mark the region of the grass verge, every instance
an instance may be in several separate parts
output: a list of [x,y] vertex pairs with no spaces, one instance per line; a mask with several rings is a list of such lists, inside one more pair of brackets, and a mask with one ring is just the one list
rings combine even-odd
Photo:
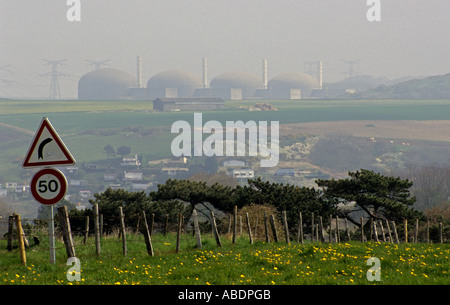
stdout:
[[[62,243],[58,241],[57,252],[57,263],[53,265],[49,263],[48,245],[43,235],[41,244],[27,249],[27,266],[21,265],[18,250],[6,251],[6,241],[0,241],[0,283],[7,285],[52,285],[56,284],[123,285],[141,284],[146,285],[193,285],[197,284],[228,285],[322,285],[374,284],[391,285],[450,285],[450,244],[405,244],[344,242],[340,243],[309,243],[305,244],[267,243],[258,241],[250,245],[247,238],[242,237],[238,239],[236,244],[232,244],[230,238],[222,237],[223,247],[217,247],[211,235],[203,236],[203,249],[197,249],[195,239],[189,234],[183,235],[179,253],[175,253],[176,235],[171,233],[166,236],[159,234],[153,235],[153,245],[156,256],[150,257],[147,253],[142,235],[127,234],[128,256],[122,256],[122,243],[116,236],[102,237],[102,252],[98,257],[95,253],[94,239],[90,238],[87,245],[83,245],[80,238],[75,238],[77,256],[80,260],[80,281],[68,281],[67,272],[73,265],[66,265],[66,254]],[[366,261],[373,256],[380,260],[380,281],[369,281],[366,274],[376,267]]]

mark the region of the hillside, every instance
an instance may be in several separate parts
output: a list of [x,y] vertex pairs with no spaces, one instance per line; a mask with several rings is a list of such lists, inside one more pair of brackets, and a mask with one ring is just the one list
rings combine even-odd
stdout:
[[450,73],[438,76],[433,76],[422,79],[416,79],[403,82],[391,86],[381,85],[373,89],[358,93],[350,94],[344,97],[359,99],[445,99],[450,98]]
[[[93,194],[104,191],[108,186],[150,190],[170,177],[183,179],[205,169],[207,158],[189,158],[185,161],[172,160],[171,143],[176,135],[170,132],[171,123],[181,120],[192,122],[193,112],[153,112],[151,102],[145,101],[2,101],[0,105],[0,179],[2,199],[25,217],[35,217],[39,205],[33,201],[27,189],[34,171],[22,168],[21,163],[37,127],[43,116],[48,117],[77,161],[76,167],[69,169],[63,168],[70,184],[68,193],[72,202],[86,204]],[[333,177],[340,178],[349,171],[363,168],[381,171],[392,170],[404,167],[446,162],[449,156],[450,144],[448,121],[450,114],[450,100],[348,100],[274,100],[268,101],[277,111],[248,111],[260,101],[227,101],[227,110],[203,113],[203,123],[215,119],[223,124],[227,121],[280,121],[280,159],[277,167],[264,169],[258,167],[259,161],[251,157],[240,158],[244,166],[254,169],[254,176],[281,183],[314,186],[314,179]],[[214,159],[219,172],[232,174],[233,166],[225,166],[224,162],[231,156],[225,156]],[[130,149],[127,158],[136,159],[133,165],[125,164],[121,154],[122,148]]]

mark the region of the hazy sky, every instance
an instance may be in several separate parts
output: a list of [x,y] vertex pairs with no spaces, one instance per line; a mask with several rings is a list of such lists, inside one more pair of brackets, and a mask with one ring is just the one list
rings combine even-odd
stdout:
[[[348,68],[343,60],[359,60],[355,68],[359,73],[391,78],[414,75],[419,76],[445,74],[450,72],[450,0],[381,0],[381,22],[369,22],[365,16],[369,7],[363,0],[81,0],[81,22],[68,22],[66,14],[69,7],[64,0],[0,0],[0,67],[7,64],[10,71],[0,70],[0,95],[47,97],[51,79],[40,75],[50,72],[50,66],[44,65],[43,59],[56,60],[67,59],[65,66],[60,66],[59,71],[73,76],[59,79],[62,98],[76,98],[78,78],[92,69],[85,60],[110,60],[108,66],[136,74],[136,55],[142,56],[144,85],[153,74],[170,69],[187,70],[201,77],[201,57],[207,57],[209,80],[221,73],[234,70],[249,72],[261,79],[262,59],[268,59],[268,79],[280,73],[295,71],[308,72],[307,62],[323,60],[324,82],[332,82],[345,78]],[[8,85],[2,80],[15,81]]]

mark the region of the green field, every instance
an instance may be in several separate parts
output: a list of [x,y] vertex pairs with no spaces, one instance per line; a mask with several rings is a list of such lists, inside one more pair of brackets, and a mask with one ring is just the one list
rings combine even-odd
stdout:
[[[6,285],[90,284],[101,285],[131,285],[136,284],[149,285],[234,285],[322,285],[371,285],[375,284],[390,285],[450,285],[450,244],[405,244],[344,242],[340,243],[313,243],[299,244],[295,242],[288,244],[281,242],[268,244],[259,240],[251,245],[245,237],[238,238],[236,244],[232,244],[229,238],[222,236],[223,247],[217,247],[211,235],[203,235],[203,249],[197,249],[195,241],[191,234],[184,234],[181,239],[180,253],[175,253],[176,234],[157,234],[152,237],[155,257],[148,256],[142,236],[127,234],[128,256],[122,256],[122,244],[117,236],[102,238],[102,254],[95,256],[94,239],[90,238],[87,245],[81,245],[81,238],[76,238],[76,252],[81,264],[81,281],[67,281],[67,271],[73,265],[67,266],[65,250],[59,241],[57,248],[57,264],[49,264],[48,247],[45,236],[40,239],[44,241],[39,245],[27,250],[27,266],[21,265],[18,250],[6,251],[6,242],[0,241],[0,283]],[[371,256],[380,259],[380,281],[368,281],[367,272],[374,265],[366,263]]]
[[[32,136],[15,131],[10,127],[15,127],[35,132],[43,116],[47,116],[55,127],[77,160],[83,162],[92,162],[106,158],[102,148],[107,144],[111,144],[115,147],[122,145],[130,146],[133,153],[141,153],[148,161],[170,156],[170,142],[176,136],[170,133],[170,127],[176,120],[184,120],[193,123],[193,114],[188,112],[171,112],[163,113],[153,112],[151,102],[141,101],[0,101],[0,122],[7,125],[0,125],[0,136],[7,138],[1,141],[0,169],[11,168],[11,163],[25,154]],[[203,121],[218,120],[223,124],[227,121],[278,121],[282,124],[309,122],[359,120],[446,120],[450,118],[450,100],[301,100],[296,101],[265,101],[278,108],[278,111],[249,111],[238,108],[242,106],[252,106],[262,101],[228,101],[226,111],[203,112]],[[139,129],[143,133],[126,131],[130,127]]]
[[[449,118],[450,110],[450,100],[291,100],[287,101],[227,101],[227,110],[204,113],[204,120],[216,119],[222,122],[229,120],[278,120],[280,124],[323,121],[350,120],[444,120]],[[156,113],[152,111],[152,102],[146,101],[7,101],[0,101],[0,118],[2,122],[34,131],[42,116],[47,116],[56,124],[61,122],[70,133],[91,128],[106,128],[143,125],[148,126],[155,126],[168,125],[179,119],[192,121],[192,114],[183,112]],[[247,111],[238,108],[241,106],[252,106],[256,103],[269,103],[276,107],[279,111]]]
[[[108,159],[103,148],[108,144],[116,149],[121,146],[131,147],[131,154],[138,154],[144,165],[148,161],[172,157],[170,145],[176,135],[170,133],[170,127],[176,120],[184,120],[193,123],[193,112],[154,112],[151,101],[79,101],[75,100],[59,101],[14,101],[0,100],[0,176],[4,179],[3,183],[10,181],[20,182],[29,179],[30,172],[21,168],[21,162],[43,117],[48,117],[77,161],[79,167]],[[448,120],[450,116],[450,100],[302,100],[268,101],[249,100],[245,101],[227,101],[225,111],[203,112],[203,121],[218,120],[223,124],[227,121],[277,121],[281,124],[295,123],[364,120]],[[257,103],[269,103],[278,109],[277,111],[249,111],[245,109]]]

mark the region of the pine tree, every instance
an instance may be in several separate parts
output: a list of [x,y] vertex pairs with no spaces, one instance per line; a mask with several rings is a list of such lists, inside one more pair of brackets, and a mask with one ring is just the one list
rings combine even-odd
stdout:
[[[355,203],[356,206],[366,212],[372,219],[385,219],[397,221],[418,217],[422,219],[423,215],[412,207],[416,200],[410,193],[412,182],[407,179],[402,179],[398,177],[383,176],[370,170],[362,169],[359,171],[347,173],[350,178],[335,180],[336,179],[326,180],[320,179],[316,181],[317,185],[323,188],[324,196],[341,202],[345,204]],[[351,210],[341,210],[341,216],[345,217],[355,224],[360,225],[357,220],[352,219],[351,214],[358,210],[355,209]]]

